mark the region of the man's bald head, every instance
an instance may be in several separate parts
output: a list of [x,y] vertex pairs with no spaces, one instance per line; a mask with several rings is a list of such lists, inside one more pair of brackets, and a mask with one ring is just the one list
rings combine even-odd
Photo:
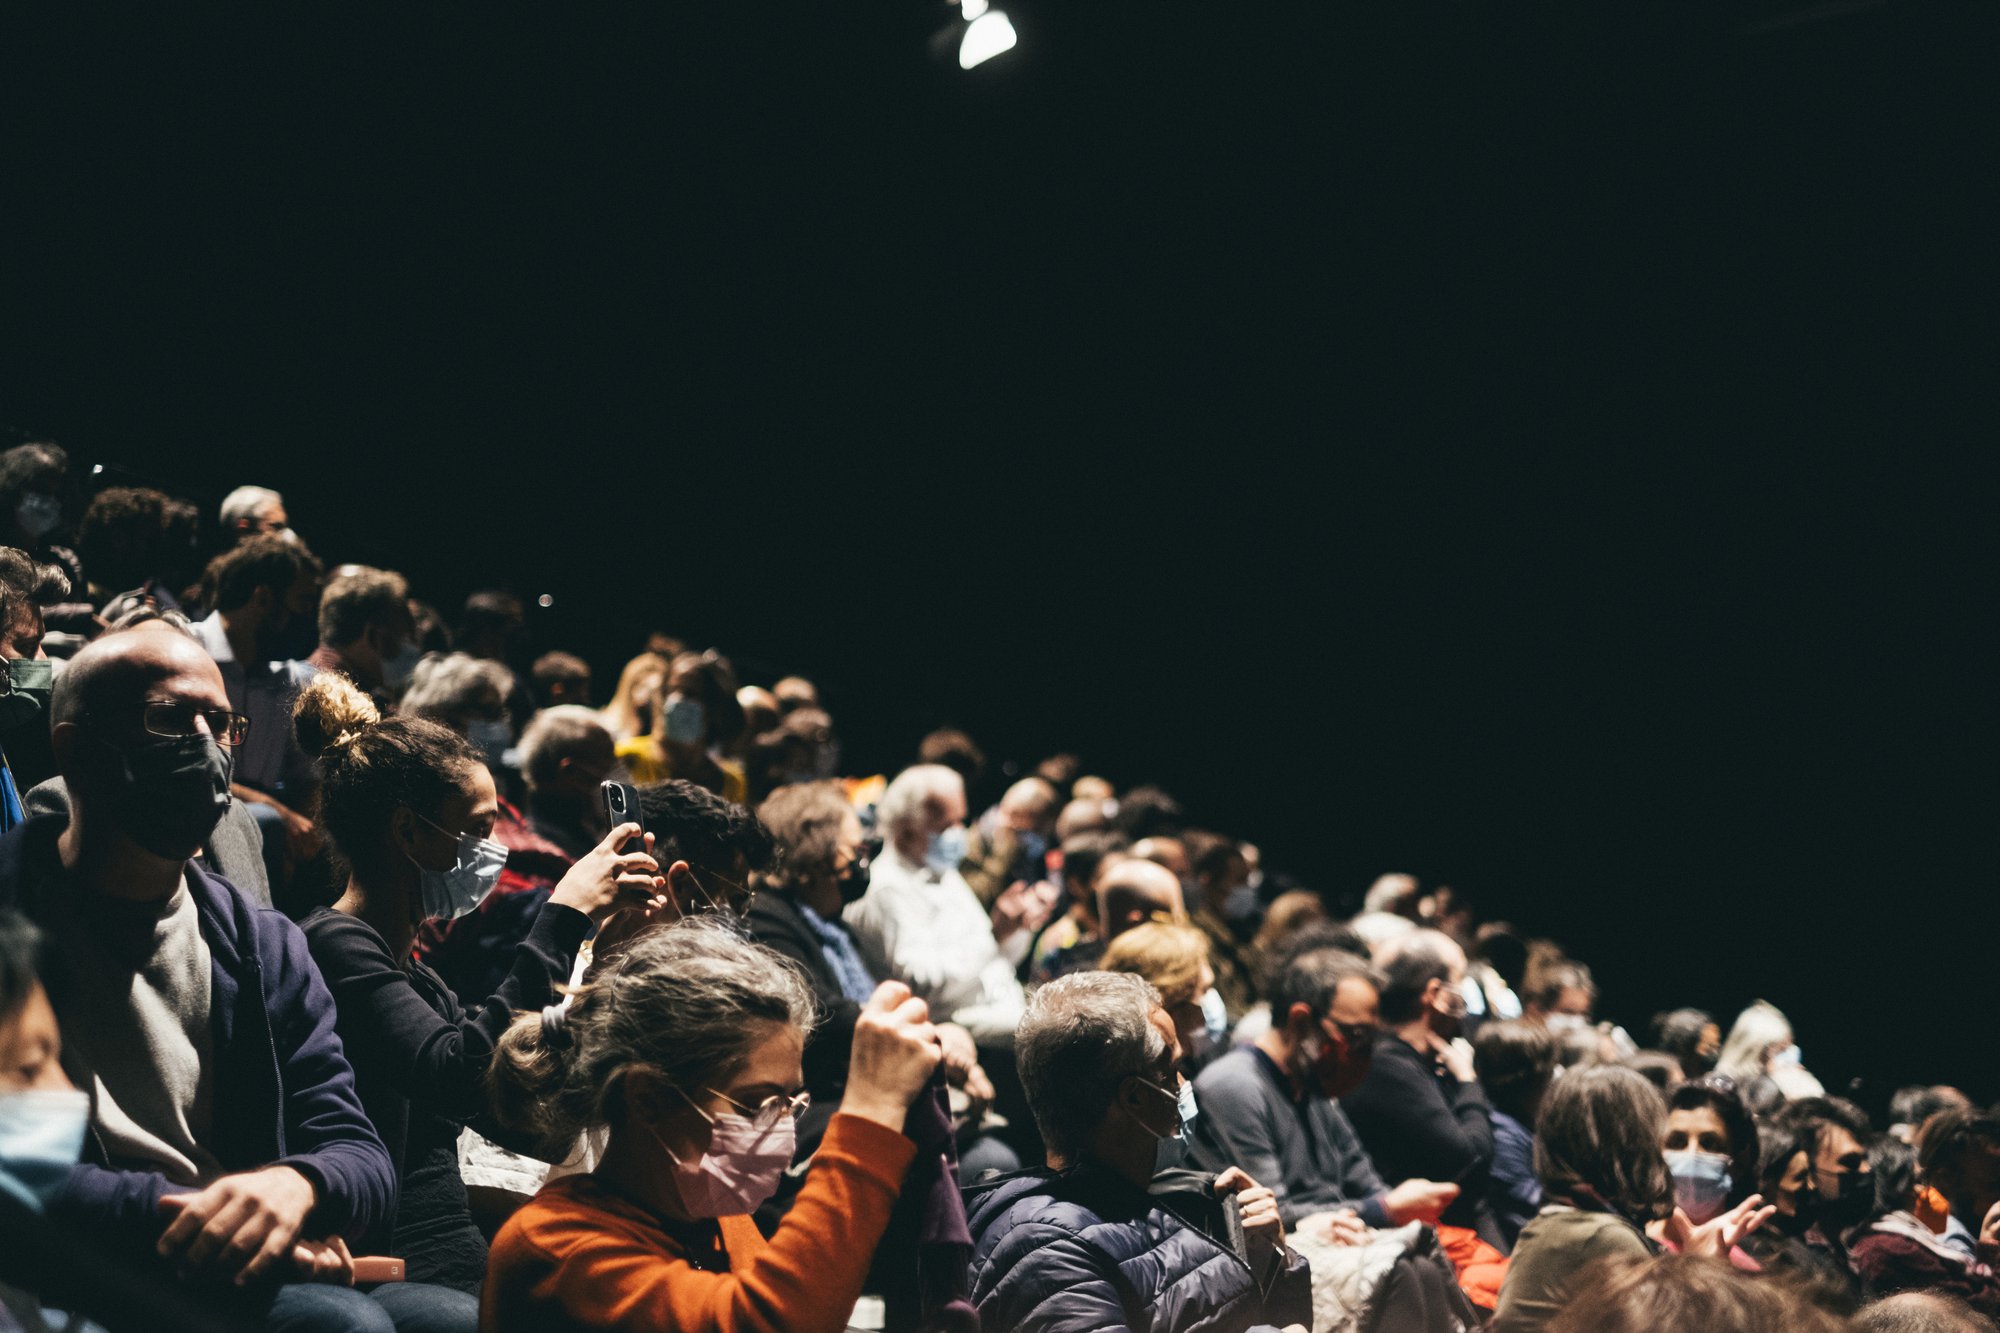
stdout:
[[1929,1292],[1904,1292],[1867,1306],[1855,1317],[1854,1326],[1860,1333],[1989,1333],[1992,1327],[1964,1303],[1946,1295]]
[[1159,864],[1134,857],[1128,857],[1106,867],[1101,873],[1098,885],[1099,910],[1107,940],[1136,925],[1161,917],[1177,921],[1186,919],[1180,883],[1176,876]]
[[1029,776],[1011,785],[1000,800],[1000,808],[1009,825],[1019,832],[1046,826],[1054,812],[1057,798],[1055,790],[1045,779]]
[[1103,800],[1071,800],[1064,806],[1058,816],[1055,827],[1056,838],[1059,842],[1079,833],[1105,828],[1110,822]]
[[164,621],[152,621],[100,638],[80,651],[56,681],[51,700],[52,725],[80,722],[85,716],[104,718],[136,713],[154,688],[169,679],[192,678],[212,685],[213,697],[203,701],[225,708],[229,706],[218,667],[196,639]]

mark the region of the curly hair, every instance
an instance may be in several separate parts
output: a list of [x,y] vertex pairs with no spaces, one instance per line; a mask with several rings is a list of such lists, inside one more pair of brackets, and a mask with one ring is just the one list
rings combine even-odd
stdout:
[[207,568],[205,581],[212,590],[214,607],[228,612],[247,604],[259,588],[268,588],[281,600],[302,578],[320,573],[320,562],[299,542],[274,534],[251,537],[216,557]]
[[640,788],[641,807],[647,829],[655,835],[655,857],[663,869],[675,860],[684,860],[697,869],[734,876],[736,858],[741,855],[745,869],[754,872],[768,870],[776,859],[777,845],[769,829],[750,811],[685,780],[672,780]]
[[316,812],[343,860],[365,876],[385,866],[385,834],[392,815],[401,806],[434,820],[447,801],[462,791],[472,769],[480,764],[479,756],[461,736],[440,724],[407,716],[383,718],[371,698],[339,673],[323,672],[302,690],[293,710],[294,730],[303,751],[317,758],[320,778]]

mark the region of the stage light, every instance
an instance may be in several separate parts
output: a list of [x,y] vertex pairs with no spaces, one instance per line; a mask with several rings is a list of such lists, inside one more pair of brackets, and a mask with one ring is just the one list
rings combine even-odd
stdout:
[[961,68],[968,70],[1015,47],[1017,43],[1017,34],[1004,11],[987,10],[969,24],[960,42],[958,61]]
[[1018,36],[1006,12],[993,7],[992,0],[958,0],[955,6],[956,18],[932,37],[931,48],[935,56],[946,63],[955,63],[961,70],[970,70],[1014,48],[1018,41]]

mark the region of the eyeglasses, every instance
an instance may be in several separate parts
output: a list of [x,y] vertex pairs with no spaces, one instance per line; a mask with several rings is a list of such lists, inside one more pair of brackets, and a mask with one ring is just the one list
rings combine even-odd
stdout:
[[[707,871],[697,870],[690,865],[690,874],[699,900],[685,905],[688,916],[707,914],[737,918],[744,917],[755,895],[755,890],[738,881]],[[735,896],[716,897],[702,882],[706,876],[721,881],[735,891]]]
[[810,1093],[805,1091],[790,1095],[776,1094],[766,1099],[754,1108],[746,1106],[725,1094],[710,1088],[709,1093],[744,1112],[759,1135],[775,1129],[787,1117],[796,1122],[801,1118],[811,1102]]
[[206,723],[208,731],[219,743],[233,746],[243,742],[251,726],[251,718],[224,708],[206,708],[186,701],[167,699],[151,699],[144,701],[143,728],[150,734],[167,738],[183,738],[197,734],[196,723],[197,716]]
[[1345,1023],[1327,1016],[1322,1018],[1321,1022],[1336,1031],[1352,1054],[1357,1056],[1371,1052],[1380,1031],[1379,1026],[1372,1024],[1355,1024]]

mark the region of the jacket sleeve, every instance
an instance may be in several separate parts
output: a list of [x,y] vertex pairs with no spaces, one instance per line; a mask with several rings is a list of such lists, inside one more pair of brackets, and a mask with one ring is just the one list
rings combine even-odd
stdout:
[[764,916],[754,907],[749,922],[753,939],[799,965],[813,992],[820,1019],[807,1038],[803,1063],[808,1087],[841,1086],[851,1054],[854,1026],[862,1006],[828,984],[825,976],[827,965],[816,941],[809,941],[775,914]]
[[1122,1333],[1130,1327],[1114,1266],[1107,1257],[1066,1228],[1030,1222],[1011,1228],[994,1249],[979,1280],[978,1311],[982,1327],[1016,1333]]
[[87,1163],[72,1168],[65,1186],[48,1202],[50,1219],[95,1239],[109,1250],[150,1258],[166,1222],[158,1214],[158,1200],[164,1194],[193,1192],[174,1185],[158,1172],[114,1169]]
[[763,1247],[744,1260],[732,1253],[730,1272],[708,1272],[662,1252],[657,1242],[605,1227],[588,1215],[560,1218],[561,1235],[550,1235],[546,1223],[524,1227],[525,1248],[503,1231],[485,1290],[488,1309],[505,1308],[489,1326],[506,1329],[583,1328],[655,1333],[841,1333],[858,1296],[916,1145],[901,1135],[858,1117],[836,1115],[792,1210]]
[[359,1102],[351,1068],[335,1028],[336,1006],[314,963],[300,928],[274,911],[258,913],[258,945],[264,972],[263,982],[284,1095],[283,1114],[286,1153],[276,1164],[295,1167],[316,1183],[318,1204],[309,1225],[314,1234],[365,1235],[394,1216],[398,1184],[391,1159]]
[[510,970],[495,994],[456,1022],[443,1017],[417,989],[374,930],[358,921],[335,914],[316,919],[310,938],[313,953],[336,1004],[339,1033],[354,1062],[374,1074],[378,1069],[414,1104],[461,1123],[481,1116],[487,1108],[483,1080],[496,1044],[517,1010],[543,1007],[553,1001],[556,986],[568,978],[576,950],[591,926],[588,916],[563,906],[544,906],[527,937],[514,949]]

